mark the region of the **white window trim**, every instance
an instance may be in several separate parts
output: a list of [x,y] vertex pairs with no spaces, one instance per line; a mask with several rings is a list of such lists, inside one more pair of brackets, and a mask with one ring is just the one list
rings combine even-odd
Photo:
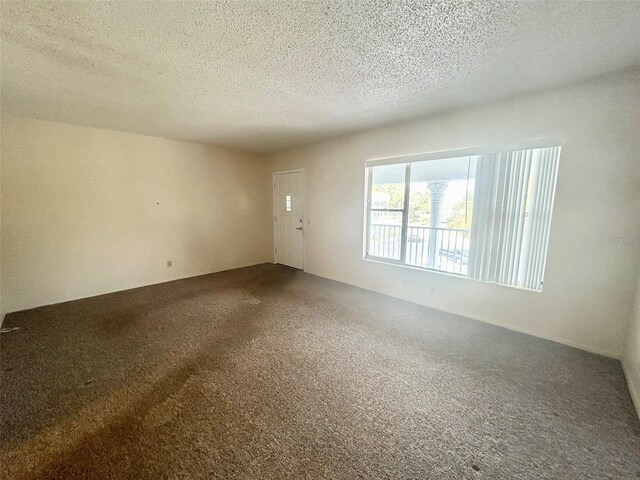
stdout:
[[[398,157],[390,157],[365,160],[364,165],[365,169],[364,218],[362,260],[366,262],[387,265],[425,272],[433,273],[459,279],[531,293],[542,294],[542,289],[535,289],[505,284],[488,280],[481,280],[458,273],[431,268],[412,265],[405,263],[405,257],[402,253],[406,248],[406,230],[409,224],[403,220],[402,228],[404,235],[401,239],[401,255],[399,260],[376,256],[368,254],[370,235],[370,224],[372,176],[370,167],[407,163],[409,173],[411,163],[432,160],[436,160],[501,152],[506,151],[540,148],[547,148],[557,146],[563,147],[566,141],[561,137],[545,137],[498,145],[466,148],[434,152],[411,154]],[[410,189],[410,178],[405,175],[405,201],[402,209],[408,213],[409,206],[407,189]]]
[[504,284],[491,281],[481,280],[455,273],[446,271],[400,263],[396,261],[390,261],[386,258],[362,256],[362,261],[376,264],[402,268],[440,275],[465,281],[475,282],[480,284],[516,290],[523,292],[537,294],[542,294],[543,290],[539,290]]
[[565,142],[562,137],[547,137],[543,138],[533,139],[523,141],[498,145],[486,146],[488,145],[473,147],[424,153],[410,154],[402,156],[378,158],[365,160],[365,167],[370,167],[403,163],[412,163],[430,160],[437,160],[494,153],[498,153],[503,151],[553,147],[556,146],[563,146]]

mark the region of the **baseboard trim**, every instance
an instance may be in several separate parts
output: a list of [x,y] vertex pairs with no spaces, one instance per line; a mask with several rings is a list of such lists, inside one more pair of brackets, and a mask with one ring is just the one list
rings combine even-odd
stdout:
[[609,350],[603,349],[540,333],[532,330],[519,327],[480,316],[442,308],[425,302],[417,302],[412,299],[400,296],[393,295],[380,290],[323,275],[317,274],[306,270],[304,272],[320,277],[346,284],[391,297],[450,314],[499,327],[557,343],[588,352],[617,360],[620,360],[620,354]]
[[145,284],[137,285],[121,289],[94,293],[77,297],[74,297],[62,300],[49,302],[30,306],[19,307],[4,313],[2,322],[6,316],[12,313],[16,313],[43,307],[51,306],[106,295],[157,285],[179,281],[229,271],[270,263],[269,259],[255,263],[244,264],[231,268],[224,269],[173,278]]
[[[304,272],[309,274],[391,297],[461,317],[481,322],[557,343],[581,350],[615,359],[620,361],[620,355],[614,352],[548,335],[542,334],[538,332],[497,321],[484,317],[443,308],[424,302],[419,302],[402,296],[392,295],[387,292],[324,275],[318,274],[310,271],[305,268]],[[202,276],[268,263],[275,263],[272,259],[261,262],[242,265],[230,269],[220,270],[166,280],[107,292],[102,292],[91,295],[75,298],[71,298],[55,302],[21,308],[6,313],[16,312],[84,299],[129,290]],[[635,390],[632,394],[636,406],[640,404],[640,390],[634,385]],[[0,326],[4,320],[5,315],[1,316]]]
[[638,418],[640,418],[640,385],[635,384],[634,376],[630,375],[631,368],[627,367],[627,363],[623,358],[622,363],[621,361],[623,370],[627,383],[629,392],[637,412]]
[[612,351],[601,349],[588,345],[575,342],[549,335],[541,334],[532,330],[523,328],[481,317],[462,313],[445,310],[432,306],[428,308],[432,308],[450,313],[454,315],[467,318],[510,330],[557,343],[581,350],[591,353],[603,356],[617,360],[620,360],[620,356]]

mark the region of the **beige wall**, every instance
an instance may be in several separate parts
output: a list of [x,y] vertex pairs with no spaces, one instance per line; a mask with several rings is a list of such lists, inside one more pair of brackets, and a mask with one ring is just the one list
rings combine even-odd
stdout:
[[[619,358],[623,353],[625,329],[630,318],[640,256],[640,248],[623,240],[638,237],[640,229],[640,173],[638,169],[638,127],[640,123],[640,70],[634,70],[562,89],[519,98],[492,105],[377,129],[271,155],[270,166],[271,171],[304,168],[306,173],[306,268],[308,272],[430,306]],[[364,161],[369,159],[507,143],[547,136],[562,136],[565,142],[562,152],[544,288],[541,294],[441,274],[370,262],[362,260],[364,185]]]
[[[263,157],[212,147],[86,127],[9,117],[2,117],[1,143],[0,310],[11,311],[222,270],[272,260],[270,172],[303,167],[306,171],[306,268],[308,272],[615,357],[623,356],[627,324],[632,317],[634,292],[640,266],[640,248],[628,239],[640,238],[640,208],[639,127],[640,71],[634,70],[567,88],[355,134]],[[361,257],[364,195],[364,163],[366,159],[504,143],[545,136],[564,136],[544,292],[533,293],[440,274],[363,261]],[[626,367],[638,379],[638,326],[628,341]]]
[[[4,320],[5,314],[3,299],[2,267],[1,257],[2,247],[1,248],[2,238],[2,149],[0,146],[0,329]],[[2,136],[2,119],[0,115],[0,139]]]
[[[270,202],[270,176],[263,159],[253,155],[202,145],[86,127],[3,116],[1,138],[2,176],[2,206],[1,259],[2,303],[5,311],[12,311],[269,261],[271,257]],[[171,260],[174,266],[167,268],[166,261]]]

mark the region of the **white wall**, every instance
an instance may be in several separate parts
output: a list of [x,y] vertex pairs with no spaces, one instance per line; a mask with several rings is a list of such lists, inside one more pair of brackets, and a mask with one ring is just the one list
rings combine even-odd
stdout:
[[[269,168],[273,171],[301,168],[306,170],[306,250],[305,271],[444,310],[522,331],[619,358],[623,353],[625,329],[630,318],[640,258],[640,248],[623,240],[638,237],[640,230],[640,173],[637,166],[640,93],[640,70],[636,69],[565,88],[514,99],[500,103],[377,129],[271,155]],[[547,136],[562,136],[565,140],[560,162],[558,184],[543,293],[534,293],[435,273],[364,261],[362,255],[364,188],[364,162],[368,159],[507,143]]]
[[[253,155],[202,145],[86,127],[3,116],[1,133],[2,185],[1,279],[3,308],[7,312],[269,261],[271,257],[270,202],[270,175],[262,158]],[[167,268],[166,260],[172,260],[174,266]]]
[[627,337],[627,341],[623,364],[629,388],[639,416],[640,416],[640,269],[638,272],[638,285],[637,289],[635,311],[629,326]]

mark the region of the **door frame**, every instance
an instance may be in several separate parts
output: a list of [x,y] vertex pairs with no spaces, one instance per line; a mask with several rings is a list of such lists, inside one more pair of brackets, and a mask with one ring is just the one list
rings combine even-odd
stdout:
[[276,210],[277,206],[276,195],[276,188],[275,181],[277,175],[298,173],[302,173],[302,185],[303,189],[302,196],[302,223],[303,227],[302,234],[302,271],[306,271],[306,231],[307,227],[306,218],[306,178],[304,168],[300,168],[298,169],[275,171],[272,172],[272,203],[273,247],[273,263],[277,265],[277,258],[276,249],[277,239],[276,222],[277,214]]

